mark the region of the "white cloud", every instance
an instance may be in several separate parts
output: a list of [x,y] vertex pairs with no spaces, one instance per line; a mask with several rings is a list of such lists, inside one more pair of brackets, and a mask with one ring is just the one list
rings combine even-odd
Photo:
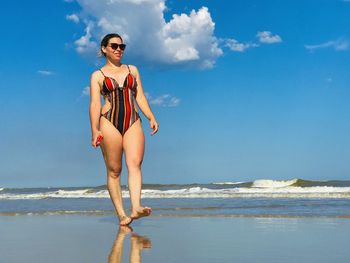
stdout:
[[147,97],[148,101],[151,105],[154,105],[166,107],[175,107],[179,105],[180,101],[180,99],[175,97],[168,94],[164,94],[159,96],[155,98],[152,97],[149,93],[145,92],[145,96]]
[[90,94],[90,86],[86,86],[82,91],[81,96],[89,96]]
[[[232,38],[218,39],[214,34],[215,24],[207,7],[202,7],[189,13],[173,14],[170,20],[166,21],[163,13],[168,10],[165,4],[165,0],[102,0],[98,1],[90,0],[77,0],[83,10],[76,19],[72,14],[66,18],[77,22],[77,18],[85,23],[85,34],[75,41],[77,52],[83,55],[96,57],[102,37],[106,34],[114,32],[120,34],[127,45],[125,55],[132,60],[134,58],[140,62],[144,62],[153,66],[179,66],[184,67],[189,66],[204,69],[213,67],[216,61],[223,53],[222,46],[228,47],[231,51],[242,52],[250,48],[258,47],[260,43],[248,42],[244,43]],[[261,43],[270,44],[282,42],[281,38],[278,34],[273,35],[270,31],[260,31],[256,35]]]
[[269,31],[262,31],[257,33],[256,37],[258,37],[260,42],[263,43],[270,44],[282,42],[282,40],[280,36],[276,34],[277,35],[271,35],[273,34]]
[[225,42],[225,46],[229,47],[232,51],[240,52],[244,52],[245,50],[249,48],[258,47],[259,45],[255,43],[241,43],[234,39],[226,39]]
[[93,22],[89,21],[85,21],[86,25],[85,32],[86,32],[84,36],[82,36],[77,40],[74,42],[76,45],[76,51],[81,54],[90,55],[97,50],[97,43],[91,40],[92,36],[91,32],[94,26]]
[[39,70],[36,72],[42,75],[51,75],[54,73],[51,71],[43,70]]
[[168,103],[168,107],[175,107],[179,105],[180,101],[180,99],[175,97],[171,97],[169,102]]
[[129,57],[133,57],[153,65],[190,65],[199,68],[209,68],[213,67],[217,58],[223,54],[222,50],[218,45],[218,40],[214,34],[215,23],[213,22],[209,11],[207,7],[202,7],[197,10],[193,10],[188,14],[173,14],[171,19],[167,22],[164,17],[164,12],[166,8],[164,0],[102,0],[98,1],[90,0],[76,0],[83,9],[80,16],[85,16],[83,20],[86,25],[85,34],[75,42],[77,51],[81,54],[96,54],[101,39],[106,33],[116,32],[122,36],[127,45],[126,54]]
[[317,49],[328,48],[332,48],[337,51],[341,51],[348,50],[349,46],[349,42],[345,40],[341,39],[337,39],[339,40],[333,40],[325,42],[320,44],[312,45],[305,45],[305,48],[312,51]]
[[73,14],[69,15],[66,15],[66,19],[72,21],[76,23],[79,23],[79,18],[77,14]]
[[[230,48],[230,50],[237,52],[243,52],[248,49],[251,48],[255,48],[261,46],[257,43],[251,42],[252,41],[244,43],[232,38],[222,38],[224,39],[220,39],[220,42],[224,43],[225,46]],[[271,44],[275,43],[282,42],[282,41],[281,37],[277,35],[271,35],[273,34],[269,31],[261,31],[256,34],[256,37],[258,37],[260,42],[266,44]]]

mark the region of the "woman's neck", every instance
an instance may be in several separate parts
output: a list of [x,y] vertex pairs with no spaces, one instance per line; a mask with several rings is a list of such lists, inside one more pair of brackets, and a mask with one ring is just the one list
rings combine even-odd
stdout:
[[118,69],[120,68],[122,64],[120,60],[116,61],[108,60],[106,64],[107,66],[111,68]]

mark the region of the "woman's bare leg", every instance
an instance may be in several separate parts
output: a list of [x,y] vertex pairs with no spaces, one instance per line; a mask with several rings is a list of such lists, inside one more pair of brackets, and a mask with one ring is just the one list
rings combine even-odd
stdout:
[[131,237],[131,241],[130,258],[130,262],[135,263],[133,262],[137,263],[141,262],[141,251],[144,249],[150,249],[152,246],[151,240],[146,237],[140,236],[138,234],[134,233]]
[[142,177],[141,166],[144,154],[144,150],[145,142],[144,135],[140,120],[137,120],[127,131],[124,135],[123,140],[123,147],[126,159],[126,162],[128,170],[128,183],[130,195],[131,203],[131,217],[134,219],[144,216],[148,216],[151,212],[150,208],[141,206],[141,197]]
[[103,135],[103,139],[100,145],[103,155],[105,162],[107,173],[107,187],[114,206],[116,212],[119,217],[121,225],[129,224],[131,222],[131,218],[127,217],[123,205],[122,195],[121,191],[120,176],[122,168],[122,137],[118,130],[109,121],[103,117],[101,117],[100,122],[100,129]]
[[121,263],[122,261],[123,250],[124,244],[124,240],[127,235],[128,234],[132,232],[132,228],[128,226],[120,226],[119,229],[117,236],[114,243],[111,251],[108,258],[108,263]]

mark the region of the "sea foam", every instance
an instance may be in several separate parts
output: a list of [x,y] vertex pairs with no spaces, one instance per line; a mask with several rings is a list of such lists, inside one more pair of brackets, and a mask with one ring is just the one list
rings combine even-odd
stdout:
[[[300,179],[282,180],[259,179],[252,182],[229,182],[205,184],[164,185],[146,184],[143,185],[142,198],[237,198],[249,198],[253,197],[276,198],[350,198],[350,181],[309,181]],[[105,186],[99,186],[95,187],[77,187],[55,188],[1,188],[0,196],[0,200],[15,200],[19,199],[28,200],[32,199],[79,198],[110,198],[109,193]],[[129,192],[126,187],[123,187],[122,194],[123,197],[129,197]]]

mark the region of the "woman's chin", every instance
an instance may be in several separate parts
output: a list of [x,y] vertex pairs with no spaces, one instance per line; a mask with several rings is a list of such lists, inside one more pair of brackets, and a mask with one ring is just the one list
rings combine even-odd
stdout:
[[109,60],[116,61],[117,62],[121,60],[121,56],[114,56],[109,58],[111,59]]

